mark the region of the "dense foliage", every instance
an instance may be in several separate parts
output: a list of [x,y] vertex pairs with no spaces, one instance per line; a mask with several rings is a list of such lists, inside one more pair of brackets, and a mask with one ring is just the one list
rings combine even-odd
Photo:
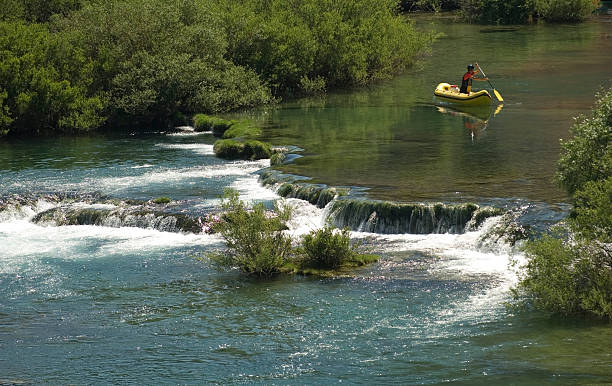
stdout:
[[186,123],[184,116],[200,112],[213,113],[264,104],[286,95],[324,92],[327,88],[359,85],[385,78],[403,70],[430,46],[432,35],[417,32],[405,18],[397,14],[397,2],[393,0],[308,0],[297,2],[281,0],[121,0],[6,0],[0,10],[0,134],[26,134],[47,131],[80,131],[100,127],[104,122],[107,127],[125,126],[158,127]]
[[574,22],[581,21],[590,15],[597,7],[599,0],[461,0],[461,13],[464,19],[468,21],[486,24],[520,24],[532,21],[536,19],[544,20],[550,22]]
[[576,122],[572,128],[573,138],[562,144],[562,153],[559,165],[558,181],[573,195],[573,210],[567,221],[567,229],[557,229],[553,235],[548,235],[527,244],[526,251],[528,260],[523,277],[517,290],[517,296],[524,296],[524,302],[546,310],[564,314],[584,313],[612,319],[612,143],[612,89],[599,94],[592,116]]

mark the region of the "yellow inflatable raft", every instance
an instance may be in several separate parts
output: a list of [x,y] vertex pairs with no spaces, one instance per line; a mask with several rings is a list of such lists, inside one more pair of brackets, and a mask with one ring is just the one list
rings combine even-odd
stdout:
[[439,99],[440,101],[465,106],[482,106],[491,104],[491,97],[487,90],[483,90],[469,93],[469,94],[460,93],[458,86],[452,86],[447,83],[439,83],[434,92],[435,97]]

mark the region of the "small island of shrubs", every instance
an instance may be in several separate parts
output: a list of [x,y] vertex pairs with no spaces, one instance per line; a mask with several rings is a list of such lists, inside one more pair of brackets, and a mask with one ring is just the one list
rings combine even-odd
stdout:
[[291,210],[288,206],[277,203],[274,211],[267,211],[262,203],[256,204],[250,209],[240,200],[236,191],[227,190],[222,204],[224,211],[220,221],[213,225],[214,231],[222,235],[228,248],[224,251],[207,255],[218,267],[236,267],[245,273],[260,276],[269,276],[282,273],[331,276],[339,274],[349,269],[378,261],[378,256],[358,253],[350,241],[350,233],[349,229],[337,230],[328,226],[302,236],[299,244],[295,245],[291,237],[285,232],[291,216]]

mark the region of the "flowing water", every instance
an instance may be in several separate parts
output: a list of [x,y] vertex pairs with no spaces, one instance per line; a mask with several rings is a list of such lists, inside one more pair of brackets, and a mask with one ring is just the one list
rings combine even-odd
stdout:
[[[265,125],[264,137],[275,144],[297,146],[299,157],[279,169],[296,179],[328,187],[350,187],[349,200],[393,201],[397,211],[413,205],[424,214],[429,202],[443,202],[444,208],[469,203],[499,208],[506,215],[489,217],[477,226],[437,227],[439,233],[399,233],[391,221],[386,229],[373,227],[370,215],[354,227],[353,238],[382,256],[380,262],[340,278],[284,277],[258,281],[233,271],[218,271],[199,256],[222,247],[221,238],[198,230],[207,214],[217,211],[223,188],[234,187],[245,200],[270,203],[278,197],[273,188],[258,183],[258,174],[269,161],[223,161],[213,157],[211,133],[157,133],[133,136],[70,138],[0,142],[0,384],[199,383],[326,384],[334,383],[435,384],[444,382],[538,384],[599,383],[612,380],[612,329],[607,324],[563,320],[533,312],[519,312],[505,306],[517,277],[511,262],[525,261],[519,247],[495,232],[511,213],[521,225],[538,231],[563,218],[568,211],[567,197],[551,181],[559,151],[559,138],[567,138],[572,116],[588,112],[600,85],[609,85],[612,50],[612,21],[604,17],[585,24],[494,28],[447,23],[444,18],[418,19],[418,26],[443,31],[447,36],[436,43],[431,56],[412,72],[370,89],[293,102],[244,114]],[[477,60],[506,100],[500,111],[459,111],[433,104],[432,93],[437,82],[458,80],[467,63]],[[331,208],[340,198],[324,207],[291,197],[295,215],[288,232],[296,238],[335,217]],[[148,201],[161,196],[171,197],[171,204],[156,204]]]

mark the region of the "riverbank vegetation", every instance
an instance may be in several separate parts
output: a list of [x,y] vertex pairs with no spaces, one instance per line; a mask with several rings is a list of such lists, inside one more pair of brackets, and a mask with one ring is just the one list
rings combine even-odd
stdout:
[[408,12],[415,11],[437,12],[444,11],[457,11],[461,19],[470,23],[489,24],[522,24],[536,21],[557,22],[579,22],[584,20],[592,14],[599,4],[599,0],[403,0],[401,4],[403,9]]
[[208,255],[210,259],[220,267],[236,267],[245,273],[260,276],[268,276],[280,273],[289,273],[330,275],[341,270],[372,263],[378,260],[377,256],[357,253],[350,241],[350,231],[347,229],[340,231],[328,226],[303,236],[299,245],[294,245],[291,237],[286,233],[287,223],[291,217],[291,208],[278,202],[274,211],[267,210],[262,203],[256,204],[250,208],[240,200],[236,191],[227,190],[222,205],[224,210],[220,221],[216,222],[213,230],[222,235],[226,242],[227,247],[225,251]]
[[186,123],[186,117],[199,112],[216,113],[270,103],[282,97],[323,92],[327,89],[357,86],[388,78],[410,66],[418,56],[427,51],[433,39],[431,34],[418,32],[410,21],[398,13],[396,2],[385,0],[365,0],[332,2],[321,0],[290,2],[279,0],[250,0],[238,2],[227,0],[98,0],[50,1],[7,0],[0,11],[0,135],[19,135],[72,133],[104,128],[138,127],[153,128]]
[[573,209],[564,227],[557,227],[553,232],[527,244],[526,248],[527,262],[520,284],[515,291],[517,298],[521,298],[523,304],[562,314],[586,314],[612,320],[612,130],[612,89],[597,95],[597,100],[591,117],[579,119],[571,128],[573,138],[562,142],[562,151],[558,166],[557,179],[573,198]]

